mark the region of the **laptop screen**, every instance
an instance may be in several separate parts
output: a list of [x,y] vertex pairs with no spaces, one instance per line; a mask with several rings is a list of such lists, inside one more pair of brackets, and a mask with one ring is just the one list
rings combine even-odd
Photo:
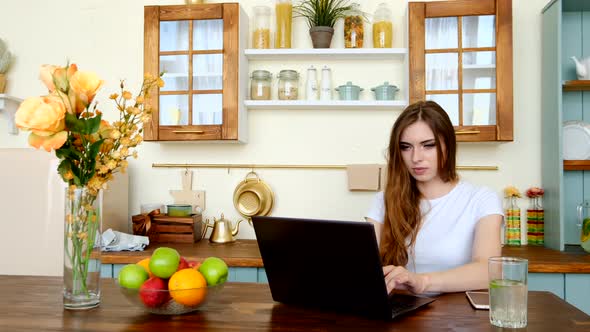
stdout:
[[254,216],[252,219],[260,251],[262,257],[273,299],[278,302],[355,312],[381,317],[391,315],[373,224],[362,222],[336,221],[290,218],[266,217]]

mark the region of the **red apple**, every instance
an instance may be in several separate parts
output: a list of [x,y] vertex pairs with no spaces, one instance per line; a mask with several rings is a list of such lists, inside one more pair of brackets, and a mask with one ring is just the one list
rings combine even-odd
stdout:
[[188,262],[187,262],[185,258],[181,256],[180,259],[179,265],[177,271],[179,271],[183,269],[189,268]]
[[167,283],[162,279],[155,276],[150,278],[141,285],[139,293],[141,299],[144,304],[149,307],[154,308],[158,307],[169,300],[169,296]]
[[198,270],[201,264],[200,262],[194,261],[188,261],[188,266],[193,269]]

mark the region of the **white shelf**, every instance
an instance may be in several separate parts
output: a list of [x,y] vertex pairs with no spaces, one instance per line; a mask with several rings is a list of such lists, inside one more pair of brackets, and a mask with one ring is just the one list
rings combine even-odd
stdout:
[[496,69],[496,65],[494,64],[475,64],[473,65],[463,65],[463,69],[475,69],[473,70],[480,69]]
[[245,49],[245,55],[250,60],[293,60],[316,59],[345,60],[350,59],[358,59],[359,56],[362,56],[362,60],[389,60],[397,58],[402,59],[407,55],[407,48],[337,48],[315,49]]
[[338,100],[326,101],[289,100],[245,100],[244,103],[247,109],[256,110],[340,110],[344,109],[369,110],[384,110],[401,109],[407,106],[408,102],[404,100],[382,101],[369,100],[349,101]]

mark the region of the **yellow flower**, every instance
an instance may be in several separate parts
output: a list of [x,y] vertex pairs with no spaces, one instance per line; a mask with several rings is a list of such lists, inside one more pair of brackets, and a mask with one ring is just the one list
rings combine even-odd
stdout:
[[132,94],[128,91],[123,91],[123,94],[122,95],[125,100],[130,100],[132,98]]
[[41,81],[45,84],[49,91],[50,92],[54,92],[56,88],[53,82],[53,75],[55,71],[58,67],[54,65],[48,65],[46,64],[41,66],[40,75],[39,77]]
[[520,192],[519,191],[516,187],[512,186],[511,186],[504,188],[505,197],[516,197],[520,198],[521,196]]
[[72,90],[75,94],[76,100],[76,112],[79,113],[87,107],[91,103],[95,96],[98,90],[102,85],[104,81],[99,79],[98,75],[92,72],[85,72],[77,71],[70,79],[69,83]]
[[115,100],[120,96],[116,93],[114,93],[110,95],[109,98],[110,99]]
[[54,94],[49,96],[29,98],[22,102],[17,111],[15,117],[15,121],[17,126],[22,129],[31,131],[40,136],[50,136],[65,129],[65,119],[66,109],[62,101]]
[[143,104],[144,100],[144,97],[140,96],[139,95],[136,99],[136,103],[139,104]]

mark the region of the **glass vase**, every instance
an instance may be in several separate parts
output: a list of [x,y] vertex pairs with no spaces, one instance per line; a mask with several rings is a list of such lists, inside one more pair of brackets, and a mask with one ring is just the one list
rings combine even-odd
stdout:
[[73,187],[66,188],[65,202],[64,245],[63,296],[64,309],[82,310],[97,307],[100,303],[101,238],[102,228],[102,191],[97,192],[84,188],[77,188]]
[[521,246],[521,224],[520,217],[521,211],[517,204],[516,197],[510,197],[510,202],[508,207],[506,211],[506,217],[505,240],[505,244],[510,245],[517,246]]
[[532,197],[530,206],[527,210],[527,241],[529,245],[544,245],[544,210],[541,204],[541,197]]

